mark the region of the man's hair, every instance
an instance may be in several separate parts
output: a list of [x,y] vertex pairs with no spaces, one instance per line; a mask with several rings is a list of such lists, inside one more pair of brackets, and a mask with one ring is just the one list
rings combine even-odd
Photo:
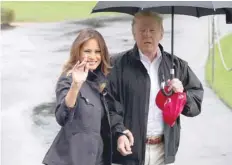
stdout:
[[136,18],[143,16],[142,17],[144,16],[145,17],[150,17],[154,18],[155,21],[161,26],[161,30],[162,32],[164,31],[163,26],[163,19],[161,15],[155,12],[149,11],[139,11],[141,12],[137,12],[134,16],[133,20],[132,21],[132,25],[131,23],[132,27],[132,31],[133,29],[133,27],[136,21],[135,22]]

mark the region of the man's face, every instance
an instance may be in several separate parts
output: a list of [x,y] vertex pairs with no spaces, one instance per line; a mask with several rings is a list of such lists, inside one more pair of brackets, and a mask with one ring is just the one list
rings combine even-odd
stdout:
[[162,38],[163,34],[163,32],[161,26],[154,18],[146,16],[142,16],[135,18],[135,23],[133,27],[133,35],[138,47],[142,52],[143,54],[148,55],[155,53],[157,49],[159,43]]

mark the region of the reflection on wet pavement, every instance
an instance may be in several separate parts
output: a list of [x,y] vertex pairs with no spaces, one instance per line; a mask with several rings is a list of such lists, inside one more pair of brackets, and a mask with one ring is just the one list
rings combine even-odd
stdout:
[[[55,23],[35,24],[30,24],[15,28],[11,30],[2,31],[3,51],[1,60],[2,64],[2,159],[3,165],[40,165],[44,155],[59,129],[54,117],[55,97],[55,85],[63,64],[69,55],[69,50],[79,30],[83,28],[90,27],[94,28],[103,34],[109,48],[111,55],[132,48],[134,42],[131,32],[130,21],[131,17],[104,17],[100,19],[93,19],[78,21],[71,21]],[[182,132],[180,148],[177,157],[176,165],[219,165],[228,165],[232,160],[232,130],[228,123],[232,121],[232,114],[230,110],[220,102],[210,89],[205,85],[203,68],[208,54],[207,46],[208,42],[207,22],[207,18],[198,19],[191,17],[180,16],[176,17],[175,28],[175,46],[174,50],[175,54],[186,60],[203,82],[205,89],[205,96],[202,113],[199,117],[193,118],[182,117]],[[170,51],[170,18],[164,20],[165,34],[162,43],[166,51]],[[222,35],[232,31],[231,25],[225,25],[222,17],[220,25]]]

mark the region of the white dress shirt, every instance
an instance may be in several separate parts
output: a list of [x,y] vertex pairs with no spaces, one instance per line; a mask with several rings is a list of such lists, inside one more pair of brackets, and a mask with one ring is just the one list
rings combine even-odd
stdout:
[[147,72],[149,75],[151,84],[150,87],[150,92],[149,109],[148,118],[147,133],[147,137],[152,136],[158,136],[163,134],[163,119],[162,112],[157,106],[155,102],[155,99],[157,94],[160,89],[159,87],[158,76],[158,68],[160,64],[162,58],[160,49],[158,49],[157,54],[157,55],[153,61],[151,62],[149,58],[146,56],[139,50],[140,58],[140,59],[144,66],[147,70]]

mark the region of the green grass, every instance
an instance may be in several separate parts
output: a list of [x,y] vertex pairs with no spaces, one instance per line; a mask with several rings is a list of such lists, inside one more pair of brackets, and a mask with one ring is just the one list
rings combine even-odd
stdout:
[[[212,57],[210,56],[207,62],[205,70],[206,72],[206,79],[208,83],[216,93],[228,106],[232,108],[232,71],[229,72],[224,69],[222,62],[220,58],[218,48],[216,44],[215,47],[215,72],[214,81],[212,85]],[[220,42],[221,46],[222,53],[227,67],[231,68],[232,66],[232,34],[231,34],[222,38]]]
[[56,1],[58,2],[52,1],[5,1],[0,3],[3,8],[8,8],[14,10],[15,14],[15,22],[53,22],[67,20],[81,19],[86,18],[103,15],[111,15],[116,13],[97,13],[91,14],[91,12],[97,1],[71,1],[67,2],[63,1]]

